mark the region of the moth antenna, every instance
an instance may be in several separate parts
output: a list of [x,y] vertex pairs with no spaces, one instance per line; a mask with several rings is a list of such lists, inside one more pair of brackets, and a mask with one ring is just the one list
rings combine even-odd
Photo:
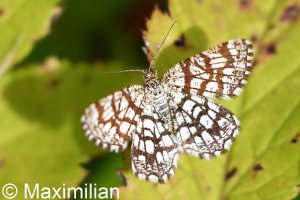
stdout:
[[105,71],[101,73],[108,74],[115,74],[119,73],[134,72],[140,72],[144,74],[144,70],[134,69],[130,69],[132,70],[127,70],[113,71]]
[[[160,51],[160,50],[162,46],[166,40],[169,34],[173,27],[176,23],[177,21],[175,20],[172,24],[168,31],[163,40],[159,46],[157,51],[153,57],[153,59],[151,61],[149,66],[149,70],[151,70],[151,68],[156,59],[157,56]],[[156,70],[155,71],[156,73]]]

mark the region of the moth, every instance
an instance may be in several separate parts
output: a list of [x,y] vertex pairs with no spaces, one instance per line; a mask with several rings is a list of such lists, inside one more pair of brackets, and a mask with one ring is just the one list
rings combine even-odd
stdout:
[[203,52],[195,55],[180,62],[166,72],[162,78],[158,78],[155,66],[150,64],[150,69],[143,71],[144,84],[128,86],[90,105],[85,111],[81,119],[87,137],[97,145],[109,151],[120,152],[127,148],[129,141],[132,140],[131,147],[132,170],[139,179],[148,180],[155,182],[164,183],[173,176],[181,153],[186,153],[204,159],[210,159],[219,156],[228,150],[239,132],[240,124],[232,112],[215,102],[210,98],[222,98],[229,99],[240,94],[252,70],[253,46],[249,40],[243,39],[232,39]]

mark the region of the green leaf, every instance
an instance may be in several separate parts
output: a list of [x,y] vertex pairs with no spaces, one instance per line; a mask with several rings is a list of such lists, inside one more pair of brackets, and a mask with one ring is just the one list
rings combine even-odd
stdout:
[[[296,186],[300,184],[299,166],[300,162],[300,143],[299,139],[300,129],[299,119],[300,115],[300,80],[300,60],[299,56],[300,42],[300,32],[299,5],[291,1],[267,1],[263,4],[257,1],[250,1],[246,4],[241,1],[199,1],[189,0],[185,1],[176,0],[170,1],[169,8],[171,17],[163,15],[157,9],[153,14],[151,19],[148,23],[148,33],[144,34],[148,40],[152,51],[156,52],[156,46],[160,44],[175,18],[177,23],[163,46],[163,50],[158,59],[157,64],[161,74],[177,62],[215,45],[233,38],[246,38],[254,40],[255,54],[255,67],[247,85],[241,96],[232,101],[217,101],[233,111],[241,122],[242,129],[233,146],[227,154],[211,161],[203,160],[186,155],[181,155],[181,160],[173,178],[164,185],[155,185],[139,180],[133,176],[131,170],[125,173],[129,185],[120,188],[123,199],[131,199],[137,196],[147,199],[270,199],[291,199],[297,195]],[[184,45],[177,46],[172,43],[181,35],[184,40]],[[298,13],[291,14],[287,12],[298,9]]]
[[[141,66],[140,59],[146,61],[145,57],[137,55],[132,48],[135,43],[127,38],[131,35],[116,29],[124,30],[123,24],[112,26],[125,16],[119,14],[127,12],[133,2],[127,2],[119,0],[115,2],[108,1],[104,3],[97,0],[88,3],[81,1],[68,1],[65,5],[65,11],[49,36],[38,42],[34,41],[34,49],[23,61],[20,55],[18,67],[3,74],[0,80],[0,115],[1,119],[0,134],[0,187],[9,182],[16,184],[19,190],[18,200],[22,198],[24,183],[29,183],[32,187],[36,183],[46,187],[61,187],[64,183],[68,186],[74,187],[88,183],[96,184],[100,187],[107,187],[120,185],[120,178],[117,173],[117,169],[121,167],[121,154],[108,154],[88,141],[81,126],[80,117],[87,106],[112,92],[128,85],[142,83],[140,74],[133,73],[123,74],[104,74],[103,71],[119,71],[120,67]],[[45,20],[42,16],[48,12],[45,6],[52,2],[36,2],[35,6],[28,2],[23,1],[24,5],[30,4],[30,13],[39,12],[34,17],[29,15],[26,19],[28,11],[27,7],[22,7],[24,18],[15,20],[24,23],[24,31],[35,31],[30,29],[26,29],[25,25],[36,26],[35,21]],[[5,22],[1,20],[8,16],[7,10],[2,11],[0,2],[0,23]],[[48,24],[46,19],[43,29],[48,30]],[[91,64],[91,60],[95,60],[103,64]],[[111,61],[111,57],[117,57],[119,61]],[[11,29],[12,33],[17,34],[18,29]],[[69,58],[66,60],[59,60],[58,57]],[[7,41],[1,36],[2,44]],[[109,58],[110,63],[102,63]],[[4,28],[11,26],[9,22]],[[76,26],[69,25],[76,22]],[[5,4],[11,4],[8,0]],[[15,14],[11,18],[19,16]],[[116,56],[122,53],[122,57]],[[53,54],[57,57],[49,57]],[[134,55],[136,59],[132,59]]]
[[[23,192],[24,183],[29,183],[33,189],[35,183],[39,183],[41,187],[62,187],[64,183],[69,187],[75,187],[81,183],[84,178],[87,182],[98,183],[99,187],[119,185],[120,179],[115,171],[122,166],[120,156],[111,155],[104,157],[100,156],[94,167],[101,169],[97,174],[98,179],[85,178],[87,172],[81,165],[89,160],[92,155],[98,154],[103,155],[103,151],[87,140],[81,127],[80,118],[85,108],[97,100],[111,92],[132,83],[131,79],[135,78],[134,73],[127,76],[119,74],[104,75],[98,66],[91,68],[84,65],[75,65],[65,61],[60,61],[52,57],[40,65],[25,66],[6,73],[0,81],[0,116],[1,120],[0,133],[0,187],[9,182],[17,185],[20,191],[18,196],[20,199]],[[108,70],[113,70],[118,63],[106,64]],[[99,84],[100,81],[107,84]],[[91,168],[87,167],[89,172]]]
[[1,36],[0,41],[1,45],[0,52],[0,75],[2,75],[6,70],[19,62],[30,52],[34,45],[38,40],[49,32],[52,14],[60,12],[60,11],[56,6],[60,0],[40,1],[28,0],[8,1],[4,0],[0,0],[0,28]]

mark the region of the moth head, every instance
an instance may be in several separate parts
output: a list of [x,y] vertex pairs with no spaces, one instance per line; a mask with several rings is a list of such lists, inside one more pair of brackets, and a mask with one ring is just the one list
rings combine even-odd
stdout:
[[162,93],[162,89],[158,79],[156,78],[154,78],[149,80],[145,83],[146,89],[147,87],[147,91],[146,93],[150,96],[147,98],[152,99],[156,97],[156,96],[161,94]]
[[155,77],[151,71],[149,70],[145,70],[144,73],[143,77],[145,82],[146,83],[153,79],[155,79]]

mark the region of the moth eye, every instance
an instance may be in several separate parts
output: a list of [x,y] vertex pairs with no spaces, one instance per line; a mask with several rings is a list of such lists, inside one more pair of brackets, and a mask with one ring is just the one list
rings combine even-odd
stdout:
[[155,86],[157,85],[153,82],[151,82],[150,85],[152,88],[157,88]]

